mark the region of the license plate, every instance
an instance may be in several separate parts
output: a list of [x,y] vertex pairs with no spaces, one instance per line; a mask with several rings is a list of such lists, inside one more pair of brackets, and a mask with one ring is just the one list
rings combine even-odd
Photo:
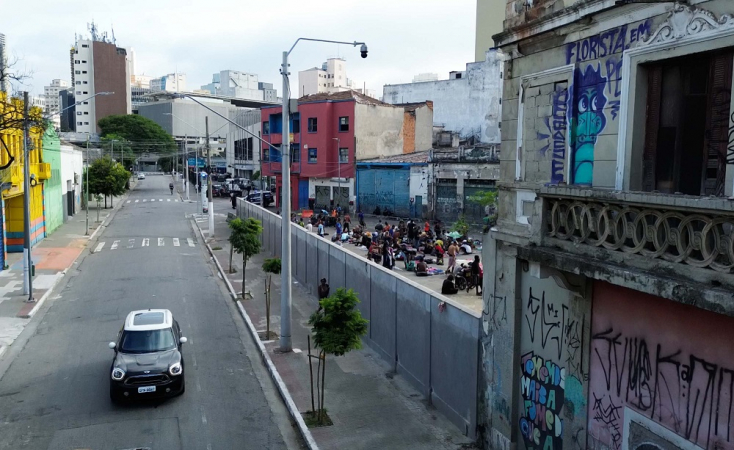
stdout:
[[138,393],[148,393],[157,391],[155,386],[148,386],[146,387],[139,387],[138,389]]

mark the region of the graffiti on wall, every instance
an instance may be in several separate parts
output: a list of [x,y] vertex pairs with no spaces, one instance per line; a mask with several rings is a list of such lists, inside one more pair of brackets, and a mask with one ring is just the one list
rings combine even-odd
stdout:
[[[572,168],[571,181],[575,184],[591,184],[593,180],[594,152],[598,137],[605,130],[608,120],[617,120],[620,106],[622,75],[622,52],[636,45],[651,32],[653,22],[649,19],[636,25],[624,25],[585,39],[567,44],[565,48],[566,52],[566,64],[575,64],[574,81],[569,98],[568,114],[569,130],[571,134],[571,164]],[[603,111],[606,106],[610,117]],[[555,171],[551,173],[552,184]]]
[[617,440],[619,429],[616,407],[622,400],[650,418],[663,423],[681,436],[706,448],[731,448],[734,443],[732,420],[734,393],[734,368],[724,367],[693,354],[685,354],[681,349],[669,348],[661,343],[649,343],[645,338],[629,336],[610,328],[592,336],[595,355],[602,370],[607,392],[594,392],[594,419],[611,428],[612,443],[619,449],[621,443]]
[[593,178],[594,150],[599,135],[606,126],[606,117],[603,110],[606,104],[607,99],[604,92],[607,80],[602,74],[601,65],[588,65],[585,70],[576,69],[574,76],[575,99],[571,103],[569,108],[571,112],[572,150],[572,162],[573,172],[572,179],[574,184],[591,184]]
[[[568,293],[557,298],[551,298],[551,292],[558,292],[529,287],[523,313],[523,351],[520,387],[521,397],[519,426],[527,448],[585,448],[586,404],[583,382],[588,381],[588,374],[584,370],[585,357],[583,351],[585,316],[571,310]],[[566,438],[571,440],[563,446],[564,431],[567,427]]]
[[521,433],[527,449],[563,449],[563,422],[561,415],[564,402],[565,382],[565,369],[530,352],[522,356],[521,361],[522,372],[521,377],[521,393],[523,402],[519,424]]
[[564,87],[559,87],[552,92],[551,111],[551,116],[545,118],[544,122],[547,129],[547,133],[537,133],[537,139],[543,141],[548,142],[539,149],[542,156],[546,156],[548,149],[552,150],[551,167],[551,180],[550,184],[555,185],[562,183],[564,181],[566,150],[567,125],[568,123],[567,113],[568,107],[568,89]]
[[731,344],[734,340],[733,318],[597,281],[594,286],[593,319],[591,338],[588,422],[589,439],[599,445],[615,449],[623,448],[630,438],[625,433],[625,410],[630,409],[702,448],[709,449],[734,449],[734,366],[731,362]]

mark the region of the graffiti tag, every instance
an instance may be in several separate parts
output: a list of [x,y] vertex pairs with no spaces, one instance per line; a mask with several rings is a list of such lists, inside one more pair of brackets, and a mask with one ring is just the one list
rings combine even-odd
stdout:
[[576,63],[599,59],[615,54],[620,53],[632,46],[649,34],[652,28],[652,21],[649,19],[636,26],[624,25],[576,42],[570,43],[566,45],[566,64]]
[[560,417],[564,402],[565,380],[565,369],[530,352],[522,356],[521,361],[522,368],[521,385],[521,392],[523,403],[520,421],[520,430],[527,449],[563,449],[563,421]]

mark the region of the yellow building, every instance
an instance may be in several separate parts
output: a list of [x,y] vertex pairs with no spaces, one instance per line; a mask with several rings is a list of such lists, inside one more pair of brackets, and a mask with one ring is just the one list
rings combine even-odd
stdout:
[[[6,252],[22,252],[24,241],[24,168],[22,119],[23,103],[17,99],[6,101],[4,95],[0,94],[0,143],[0,181],[2,185],[2,236],[3,248],[0,256],[3,267]],[[31,240],[34,244],[45,237],[45,224],[42,180],[50,179],[50,165],[42,162],[42,147],[41,130],[34,127],[31,130],[31,150],[29,154],[31,181],[30,215],[31,219]],[[32,108],[31,115],[36,120],[40,120],[42,114],[40,108]]]
[[476,30],[475,39],[475,62],[482,62],[486,60],[486,53],[489,48],[495,47],[492,36],[503,31],[503,22],[505,18],[505,12],[507,5],[507,0],[477,0]]

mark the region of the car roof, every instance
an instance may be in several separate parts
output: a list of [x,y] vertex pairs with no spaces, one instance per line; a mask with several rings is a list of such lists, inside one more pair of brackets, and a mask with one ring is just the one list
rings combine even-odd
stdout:
[[125,320],[124,329],[127,331],[140,331],[155,330],[171,328],[173,323],[172,313],[166,309],[150,309],[146,310],[138,310],[130,312]]

